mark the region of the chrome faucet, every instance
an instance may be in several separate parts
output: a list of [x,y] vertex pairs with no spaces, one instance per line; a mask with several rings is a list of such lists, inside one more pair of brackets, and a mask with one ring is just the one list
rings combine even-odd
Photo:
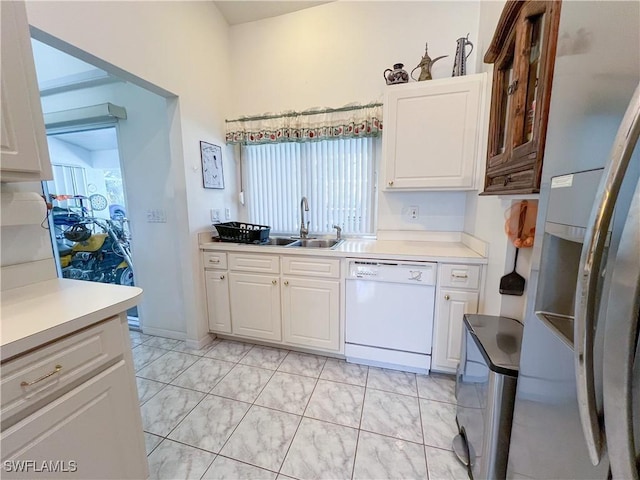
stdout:
[[300,230],[299,234],[300,238],[307,238],[309,233],[309,226],[310,222],[308,220],[305,226],[305,221],[304,212],[309,210],[308,201],[306,197],[307,196],[303,196],[300,203],[300,211],[301,219]]
[[333,228],[336,229],[336,240],[341,240],[341,235],[342,229],[341,227],[337,225],[333,225],[332,229]]

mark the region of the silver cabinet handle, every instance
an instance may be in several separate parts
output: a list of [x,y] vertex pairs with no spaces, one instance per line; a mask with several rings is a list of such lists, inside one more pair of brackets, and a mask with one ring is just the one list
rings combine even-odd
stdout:
[[638,314],[638,304],[640,292],[640,257],[637,252],[640,241],[640,182],[638,182],[616,256],[616,260],[611,272],[611,280],[607,304],[603,359],[603,391],[604,417],[612,479],[638,479],[636,456],[638,445],[634,444],[633,417],[633,402],[638,400],[633,398],[633,372],[636,349],[636,340],[640,325]]
[[210,263],[219,264],[220,262],[220,260],[218,259],[211,259],[210,257],[209,262]]
[[19,384],[23,387],[27,387],[33,385],[42,381],[52,376],[61,371],[63,367],[60,365],[56,365],[54,370],[30,382],[24,381],[23,381]]
[[597,192],[595,204],[589,219],[581,256],[576,289],[574,339],[574,361],[576,370],[577,394],[579,412],[591,462],[596,466],[600,461],[602,450],[602,433],[598,418],[594,379],[594,360],[593,356],[595,319],[596,315],[596,292],[600,267],[608,231],[617,197],[632,154],[640,133],[640,84],[636,89],[630,104],[618,130],[611,153],[611,158],[606,167]]

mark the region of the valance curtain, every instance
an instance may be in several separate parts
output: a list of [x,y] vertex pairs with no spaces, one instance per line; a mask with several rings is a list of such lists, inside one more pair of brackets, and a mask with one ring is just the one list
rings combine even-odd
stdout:
[[243,117],[233,120],[226,120],[226,143],[250,145],[285,142],[305,142],[322,140],[381,136],[382,129],[382,103],[373,103],[366,105],[348,105],[344,107],[333,109],[313,109],[300,112],[293,111],[252,117]]

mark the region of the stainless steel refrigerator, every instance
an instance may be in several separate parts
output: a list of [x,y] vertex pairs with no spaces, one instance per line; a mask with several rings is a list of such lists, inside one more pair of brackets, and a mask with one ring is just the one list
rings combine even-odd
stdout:
[[506,478],[575,479],[638,479],[640,464],[640,346],[638,342],[640,304],[640,148],[637,144],[640,126],[640,2],[563,1],[561,14],[558,50],[555,67],[531,275],[528,284],[523,339]]

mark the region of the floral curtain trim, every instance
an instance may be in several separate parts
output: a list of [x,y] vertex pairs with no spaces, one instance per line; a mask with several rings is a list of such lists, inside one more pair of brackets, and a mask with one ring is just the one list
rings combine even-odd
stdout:
[[285,142],[304,142],[344,138],[375,137],[380,136],[382,131],[382,104],[374,103],[366,105],[348,105],[342,108],[330,109],[314,109],[301,112],[284,112],[280,114],[266,114],[262,116],[250,117],[244,117],[233,120],[226,120],[226,144],[242,144],[246,145]]

